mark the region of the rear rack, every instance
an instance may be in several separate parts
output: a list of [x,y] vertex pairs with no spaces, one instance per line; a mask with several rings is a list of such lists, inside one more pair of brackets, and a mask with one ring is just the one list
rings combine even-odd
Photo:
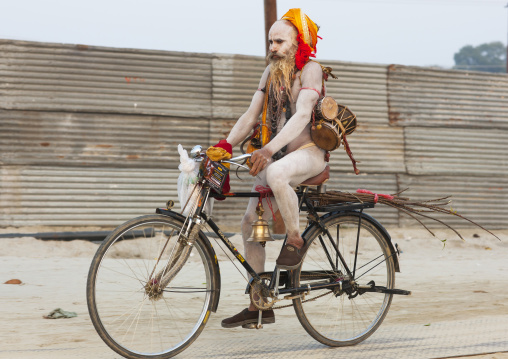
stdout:
[[[325,205],[319,205],[319,200],[310,200],[313,207],[316,212],[342,212],[356,210],[360,210],[368,208],[374,208],[375,204],[371,202],[356,203],[352,202],[348,202],[336,203]],[[307,211],[307,206],[303,203],[301,209]]]

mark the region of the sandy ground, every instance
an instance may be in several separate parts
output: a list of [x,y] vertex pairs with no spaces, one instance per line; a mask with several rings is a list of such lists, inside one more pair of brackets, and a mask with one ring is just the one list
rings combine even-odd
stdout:
[[[88,316],[85,294],[86,278],[91,259],[97,248],[97,244],[79,240],[67,242],[59,241],[43,241],[32,238],[1,238],[0,269],[0,358],[69,358],[66,349],[78,346],[83,349],[83,357],[116,357],[102,342],[96,333]],[[423,229],[411,229],[389,228],[393,241],[398,243],[403,251],[401,258],[401,273],[396,273],[397,288],[412,290],[412,296],[396,296],[383,326],[406,324],[432,325],[433,323],[508,314],[508,231],[496,231],[500,241],[479,230],[461,230],[466,240],[462,241],[449,232],[437,230],[438,239],[432,237]],[[222,293],[218,312],[213,314],[205,330],[215,335],[227,335],[227,330],[220,328],[220,320],[244,308],[249,298],[243,292],[246,282],[228,261],[222,251],[213,242],[223,268],[233,268],[229,271],[222,269]],[[41,318],[55,308],[77,312],[78,316],[70,319],[50,320]],[[268,255],[269,269],[278,254],[280,242],[269,244]],[[294,312],[290,309],[282,309],[277,321],[294,320]],[[508,353],[491,353],[471,358],[508,359]],[[235,329],[235,335],[252,336],[252,331]],[[241,252],[242,248],[240,237],[234,236],[233,241]],[[23,281],[20,285],[3,283],[13,278]],[[445,246],[439,239],[447,239]]]

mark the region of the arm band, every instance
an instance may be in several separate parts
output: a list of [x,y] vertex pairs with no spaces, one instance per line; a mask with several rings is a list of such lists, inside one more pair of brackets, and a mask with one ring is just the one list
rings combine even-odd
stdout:
[[313,88],[309,87],[302,87],[300,90],[300,91],[305,89],[309,90],[313,90],[319,95],[317,96],[321,96],[320,92],[317,90]]

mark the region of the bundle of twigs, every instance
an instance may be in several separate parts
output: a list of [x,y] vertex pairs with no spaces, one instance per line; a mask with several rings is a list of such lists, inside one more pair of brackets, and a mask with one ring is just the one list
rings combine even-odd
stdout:
[[436,221],[450,229],[458,235],[462,239],[464,239],[459,232],[449,225],[441,220],[430,216],[429,213],[442,213],[459,217],[467,221],[489,233],[498,239],[499,237],[479,224],[457,213],[454,209],[443,208],[451,203],[450,196],[423,201],[416,201],[406,197],[402,197],[399,195],[408,189],[405,189],[392,195],[378,194],[365,190],[358,190],[357,193],[353,193],[338,191],[328,191],[324,194],[311,194],[310,198],[319,202],[320,205],[326,205],[345,202],[354,203],[380,203],[395,208],[413,218],[435,237],[435,235],[422,221],[418,216],[427,218]]

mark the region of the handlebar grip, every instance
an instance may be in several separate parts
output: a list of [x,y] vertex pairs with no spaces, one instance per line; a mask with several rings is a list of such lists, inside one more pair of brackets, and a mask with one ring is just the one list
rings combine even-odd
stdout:
[[[253,155],[250,153],[249,154],[245,154],[232,158],[226,161],[230,162],[236,162],[241,161],[245,159],[249,158]],[[225,162],[224,160],[223,162]]]

